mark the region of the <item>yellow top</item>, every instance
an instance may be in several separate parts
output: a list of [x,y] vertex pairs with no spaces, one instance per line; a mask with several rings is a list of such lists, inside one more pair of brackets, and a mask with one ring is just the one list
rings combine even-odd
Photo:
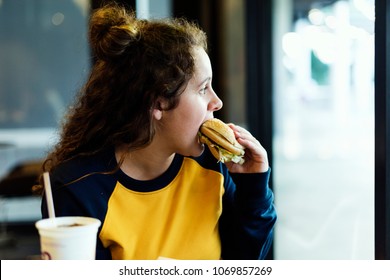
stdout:
[[104,246],[110,248],[113,259],[156,259],[161,258],[184,259],[221,259],[221,247],[218,229],[218,220],[222,212],[223,177],[221,173],[204,168],[191,158],[185,158],[180,171],[173,181],[163,188],[153,192],[139,192],[128,189],[118,182],[109,200],[107,213],[99,236]]

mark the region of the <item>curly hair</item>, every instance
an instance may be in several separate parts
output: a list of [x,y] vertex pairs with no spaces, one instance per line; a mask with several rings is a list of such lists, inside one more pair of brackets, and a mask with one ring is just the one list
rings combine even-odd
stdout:
[[194,65],[193,48],[200,47],[207,51],[207,40],[206,35],[196,24],[183,19],[140,20],[136,18],[134,12],[115,4],[103,7],[93,11],[89,24],[89,38],[94,61],[88,80],[77,96],[74,105],[67,114],[60,135],[60,140],[46,159],[43,169],[49,171],[60,163],[76,157],[92,155],[109,147],[124,144],[130,149],[136,149],[147,145],[152,141],[155,130],[152,119],[152,110],[160,105],[159,100],[163,100],[168,104],[168,108],[158,108],[165,110],[170,110],[176,107],[181,93],[194,73]]

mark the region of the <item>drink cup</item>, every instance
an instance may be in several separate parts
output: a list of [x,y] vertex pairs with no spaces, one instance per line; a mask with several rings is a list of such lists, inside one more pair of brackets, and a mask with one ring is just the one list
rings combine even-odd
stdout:
[[94,260],[96,256],[96,250],[97,232],[101,222],[97,219],[89,217],[68,216],[66,217],[60,217],[44,219],[37,221],[35,225],[38,230],[40,237],[40,243],[42,259],[63,260]]

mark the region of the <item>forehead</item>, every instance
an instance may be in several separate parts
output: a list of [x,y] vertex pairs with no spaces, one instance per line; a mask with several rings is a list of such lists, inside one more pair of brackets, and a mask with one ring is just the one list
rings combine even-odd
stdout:
[[210,60],[208,55],[204,49],[202,48],[195,48],[193,52],[194,56],[195,70],[194,74],[193,79],[198,80],[202,80],[206,78],[211,78],[212,74],[212,69]]

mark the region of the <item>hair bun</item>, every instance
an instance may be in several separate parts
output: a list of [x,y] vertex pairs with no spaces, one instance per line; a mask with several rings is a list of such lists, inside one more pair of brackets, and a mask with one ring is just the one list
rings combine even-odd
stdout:
[[125,8],[113,6],[106,9],[99,10],[92,14],[90,21],[90,28],[89,32],[91,47],[98,59],[109,61],[114,60],[122,55],[131,42],[133,42],[137,40],[139,34],[138,30],[137,21],[133,12],[127,12]]

